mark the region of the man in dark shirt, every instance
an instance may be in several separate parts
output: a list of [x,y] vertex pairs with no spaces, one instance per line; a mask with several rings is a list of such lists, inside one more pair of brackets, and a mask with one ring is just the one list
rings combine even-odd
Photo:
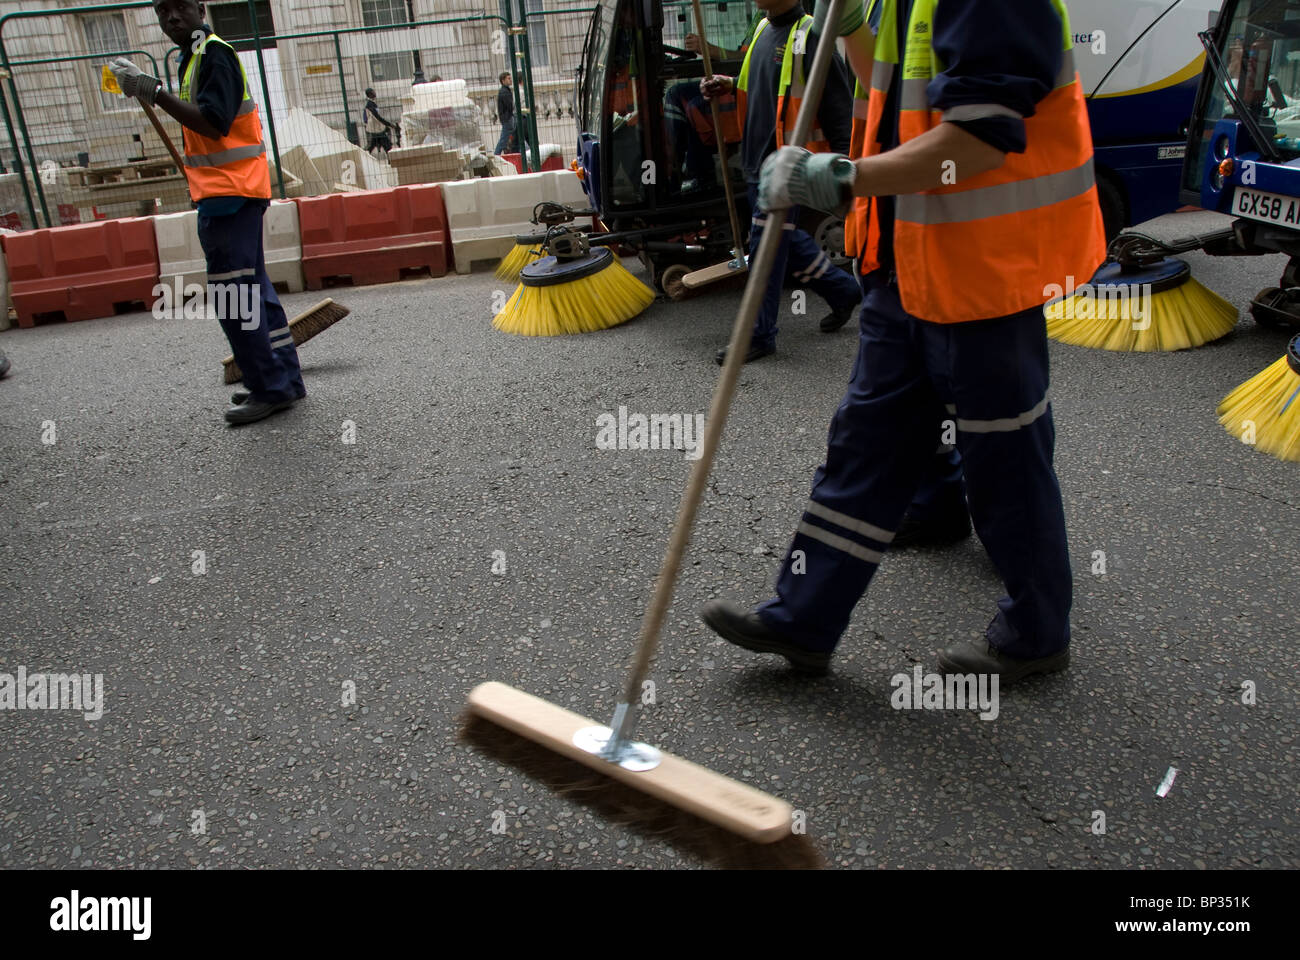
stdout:
[[497,96],[497,110],[501,125],[501,134],[495,149],[493,153],[500,155],[517,151],[516,142],[514,116],[514,101],[511,89],[511,74],[503,71],[499,76],[500,87]]
[[[768,217],[757,204],[757,188],[762,161],[777,149],[777,126],[785,128],[788,117],[777,117],[782,68],[792,28],[807,16],[798,0],[756,0],[756,5],[767,14],[767,25],[757,33],[747,52],[746,112],[743,121],[741,154],[753,217],[750,238],[750,257],[754,256]],[[830,333],[845,325],[859,300],[859,289],[851,277],[835,266],[808,233],[797,228],[798,208],[792,208],[780,219],[785,230],[756,322],[746,363],[774,353],[782,288],[788,268],[798,281],[809,285],[828,302],[833,311],[821,321],[820,330]],[[818,110],[818,125],[834,151],[844,152],[848,150],[852,120],[852,98],[844,65],[837,55]],[[701,83],[701,94],[710,98],[736,89],[735,79],[716,75]],[[805,50],[794,50],[794,70],[806,73],[816,52],[817,36],[811,33],[806,36]],[[791,94],[786,91],[786,113],[792,113]],[[725,347],[716,354],[718,364],[725,362]]]

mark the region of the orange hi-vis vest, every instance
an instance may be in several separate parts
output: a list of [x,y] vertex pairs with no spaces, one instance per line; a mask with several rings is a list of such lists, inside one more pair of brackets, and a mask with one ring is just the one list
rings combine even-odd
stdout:
[[[901,302],[908,313],[925,320],[952,323],[1007,316],[1040,305],[1051,299],[1053,284],[1063,289],[1089,279],[1105,258],[1104,232],[1095,183],[1090,125],[1073,57],[1069,16],[1062,0],[1051,0],[1063,27],[1063,60],[1054,88],[1025,121],[1026,151],[1007,154],[1001,167],[939,188],[895,197],[894,262]],[[926,87],[944,68],[933,50],[931,29],[938,0],[915,0],[908,24],[901,66],[898,131],[901,144],[945,122],[1006,114],[1004,107],[958,107],[944,113],[930,108]],[[883,2],[869,93],[856,88],[850,153],[856,158],[879,154],[878,134],[888,92],[900,62],[897,40],[897,5],[891,0],[871,0],[868,13]],[[879,268],[880,224],[874,198],[858,198],[845,224],[845,250],[858,256],[863,274]]]
[[[218,196],[238,196],[268,199],[272,196],[269,170],[258,107],[250,97],[246,73],[240,63],[240,71],[244,86],[243,99],[228,134],[220,139],[211,139],[183,126],[185,172],[191,197],[195,201]],[[207,45],[212,42],[224,45],[234,54],[233,48],[214,34],[208,34],[189,60],[181,83],[180,100],[192,103],[191,90]]]
[[[806,76],[804,66],[807,38],[813,23],[812,16],[804,15],[792,25],[784,48],[777,98],[776,125],[776,144],[778,148],[791,142],[799,110],[803,100]],[[758,24],[747,48],[741,70],[735,84],[738,112],[742,125],[746,116],[748,79],[751,56],[761,34],[770,24],[765,17]],[[813,152],[830,152],[830,145],[820,128],[815,126],[810,141],[803,145]]]

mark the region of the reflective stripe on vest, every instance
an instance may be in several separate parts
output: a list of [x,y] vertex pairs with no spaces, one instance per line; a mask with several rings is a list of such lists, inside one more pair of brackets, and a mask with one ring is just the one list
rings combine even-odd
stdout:
[[[250,95],[246,75],[240,63],[243,97],[227,135],[216,139],[205,137],[187,127],[183,127],[185,172],[192,199],[196,201],[212,196],[241,196],[270,199],[271,193],[269,169],[258,107]],[[209,34],[187,62],[180,90],[180,100],[192,102],[192,85],[198,76],[202,57],[208,44],[213,42],[226,46],[234,54],[233,48],[214,34]]]
[[[811,16],[805,15],[791,26],[783,52],[781,72],[778,84],[775,139],[778,149],[791,141],[799,110],[802,103],[806,79],[804,64],[807,40],[814,20]],[[759,22],[747,49],[735,87],[740,116],[745,116],[747,108],[747,94],[750,59],[760,35],[770,23],[765,17]],[[830,145],[820,127],[815,127],[808,142],[803,145],[813,152],[830,152]]]
[[[1026,151],[1006,154],[1002,166],[947,186],[895,198],[894,262],[902,305],[912,315],[935,322],[958,322],[1011,315],[1044,304],[1053,284],[1067,285],[1067,277],[1090,277],[1104,258],[1105,241],[1093,170],[1091,133],[1082,92],[1074,67],[1068,14],[1062,0],[1051,0],[1062,25],[1062,65],[1055,87],[1025,120]],[[902,144],[948,121],[1014,114],[997,104],[968,105],[941,112],[930,107],[927,86],[944,68],[933,49],[931,29],[938,0],[915,0],[908,24],[901,64],[897,47],[897,5],[891,0],[872,0],[883,5],[870,91],[854,91],[866,106],[855,105],[854,157],[879,153],[878,137],[885,101],[895,71],[900,70],[898,132]],[[864,274],[879,267],[879,225],[873,203],[858,200],[846,226],[846,249],[858,254]]]

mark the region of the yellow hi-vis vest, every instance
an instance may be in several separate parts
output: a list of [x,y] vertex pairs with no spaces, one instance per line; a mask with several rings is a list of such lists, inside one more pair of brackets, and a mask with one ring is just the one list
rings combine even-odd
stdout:
[[[185,172],[190,193],[194,201],[217,196],[238,196],[267,199],[271,197],[270,177],[258,108],[250,96],[246,75],[240,63],[240,72],[244,87],[242,101],[227,136],[211,140],[183,125]],[[192,103],[191,89],[198,72],[203,54],[209,42],[220,44],[235,52],[231,46],[214,34],[208,34],[189,60],[181,83],[180,100]]]
[[[1008,153],[1001,167],[957,183],[895,198],[894,261],[902,305],[910,314],[933,322],[959,322],[1006,316],[1046,303],[1052,285],[1087,281],[1104,259],[1106,245],[1094,177],[1090,125],[1074,61],[1068,13],[1062,0],[1051,0],[1062,24],[1063,57],[1055,88],[1038,105],[1034,115],[1024,120],[1027,146],[1023,154]],[[915,0],[907,27],[899,90],[899,141],[909,141],[944,122],[997,114],[999,107],[978,115],[959,107],[946,113],[930,108],[926,87],[944,68],[933,50],[931,25],[938,0]],[[900,62],[897,46],[897,4],[891,0],[870,0],[869,12],[883,2],[869,92],[856,89],[851,154],[856,158],[879,154],[878,134],[888,92]],[[879,211],[872,198],[858,198],[845,226],[845,250],[858,256],[863,274],[879,268]]]
[[[804,15],[791,26],[784,49],[778,91],[776,117],[776,144],[778,148],[791,142],[798,113],[804,97],[805,83],[804,57],[807,40],[813,21],[812,16]],[[747,48],[741,70],[735,85],[739,117],[743,126],[747,108],[747,94],[750,60],[760,35],[770,25],[767,18],[759,21]],[[814,120],[814,129],[809,142],[803,145],[813,152],[830,152],[830,144]]]

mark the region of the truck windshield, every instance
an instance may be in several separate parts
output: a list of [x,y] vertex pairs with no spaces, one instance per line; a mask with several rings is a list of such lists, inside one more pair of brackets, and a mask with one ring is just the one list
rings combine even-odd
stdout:
[[[1230,84],[1244,108],[1248,111],[1285,163],[1300,158],[1300,0],[1242,0],[1236,6],[1226,32],[1215,34],[1225,38],[1220,54]],[[1236,117],[1236,111],[1224,88],[1224,79],[1212,77],[1200,137],[1196,144],[1196,164],[1185,166],[1188,189],[1198,190],[1214,126],[1219,119]]]

